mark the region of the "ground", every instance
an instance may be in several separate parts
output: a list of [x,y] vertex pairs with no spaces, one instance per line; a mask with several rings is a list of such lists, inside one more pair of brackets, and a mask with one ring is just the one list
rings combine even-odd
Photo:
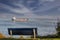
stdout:
[[[20,39],[8,38],[4,38],[0,39],[1,40],[34,40],[32,39]],[[41,38],[43,39],[38,38],[38,40],[60,40],[60,38]]]

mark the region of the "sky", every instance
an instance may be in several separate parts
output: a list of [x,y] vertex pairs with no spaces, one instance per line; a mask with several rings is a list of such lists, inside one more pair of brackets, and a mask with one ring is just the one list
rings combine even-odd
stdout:
[[[30,22],[32,20],[33,22],[29,23],[26,27],[28,27],[28,26],[30,27],[30,26],[32,27],[32,26],[35,26],[35,24],[38,24],[37,26],[39,26],[38,29],[40,30],[39,33],[40,34],[40,31],[42,35],[44,32],[41,32],[41,31],[50,31],[50,30],[52,31],[52,30],[56,30],[54,28],[51,28],[51,27],[57,26],[55,25],[55,22],[57,22],[57,18],[60,18],[60,0],[0,0],[0,21],[1,23],[0,23],[0,26],[1,26],[1,24],[4,24],[5,22],[2,23],[1,21],[5,20],[5,19],[2,20],[1,18],[11,18],[11,17],[16,16],[17,18],[32,18],[32,19],[30,19]],[[39,29],[39,27],[42,27],[43,29]],[[47,27],[47,30],[46,29],[45,26]],[[52,22],[53,22],[53,25],[52,25]],[[47,34],[50,32],[47,32]],[[13,26],[14,24],[12,24]],[[20,24],[18,24],[16,26]],[[51,32],[52,34],[53,32]],[[51,30],[51,29],[53,29]],[[34,19],[33,19],[34,18]],[[11,19],[10,19],[11,20]],[[42,20],[43,19],[43,20]],[[7,23],[8,24],[8,23]],[[24,24],[24,23],[23,23]],[[32,24],[31,23],[32,23]],[[44,27],[44,28],[43,28]],[[48,27],[49,27],[49,28]],[[55,32],[55,31],[54,31]],[[46,33],[45,34],[46,34]]]
[[0,15],[3,15],[1,16],[0,17],[6,16],[4,17],[9,16],[9,17],[12,16],[17,16],[22,17],[35,18],[56,18],[60,16],[60,0],[0,0]]

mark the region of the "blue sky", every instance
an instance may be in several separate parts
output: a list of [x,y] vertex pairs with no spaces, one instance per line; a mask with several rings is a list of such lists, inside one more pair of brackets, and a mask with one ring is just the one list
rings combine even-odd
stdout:
[[[8,28],[7,24],[10,25],[14,26],[15,28],[16,26],[19,27],[19,26],[22,26],[20,24],[13,24],[10,22],[10,24],[8,24],[8,22],[6,22],[6,24],[5,23],[4,21],[6,21],[5,19],[1,19],[1,18],[11,18],[11,17],[16,16],[17,18],[33,18],[29,20],[33,22],[30,22],[29,24],[27,23],[26,24],[22,23],[22,25],[23,27],[33,27],[33,26],[36,27],[37,25],[38,29],[39,29],[38,33],[39,32],[39,35],[42,35],[43,34],[44,35],[44,32],[45,34],[49,34],[51,32],[51,33],[56,33],[55,27],[56,27],[57,18],[60,18],[60,0],[0,0],[0,25],[4,33],[4,28]],[[7,21],[9,20],[10,21],[11,19],[7,19]],[[36,25],[36,24],[38,24]],[[5,26],[6,25],[6,27]],[[2,26],[4,26],[2,27]],[[41,27],[43,27],[41,28]],[[47,27],[45,28],[45,27]],[[46,28],[48,28],[46,29]],[[43,31],[41,32],[41,31]],[[46,31],[48,31],[46,32]],[[5,32],[5,33],[7,33]],[[23,24],[24,24],[24,25]],[[10,27],[10,26],[9,26]],[[40,29],[39,29],[40,28]],[[7,29],[6,29],[7,30]],[[1,31],[1,30],[0,31]],[[53,30],[53,31],[52,30]]]
[[5,16],[11,15],[8,17],[13,16],[15,16],[13,15],[22,17],[35,18],[40,18],[38,17],[45,18],[52,18],[59,17],[60,15],[60,0],[0,0],[0,15]]

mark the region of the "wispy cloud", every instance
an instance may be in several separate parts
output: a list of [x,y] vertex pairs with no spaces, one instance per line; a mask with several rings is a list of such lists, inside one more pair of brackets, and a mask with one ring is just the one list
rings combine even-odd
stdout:
[[[49,19],[49,18],[52,19],[53,18],[53,19],[58,17],[58,15],[57,16],[55,16],[51,14],[51,15],[47,15],[45,11],[47,11],[57,6],[59,6],[59,2],[58,3],[57,2],[53,2],[51,3],[51,2],[47,2],[46,4],[45,2],[41,2],[41,0],[40,1],[39,5],[40,5],[40,3],[41,3],[41,5],[44,5],[39,7],[39,9],[38,10],[36,10],[35,11],[33,10],[34,8],[37,8],[37,7],[34,7],[30,9],[21,3],[16,3],[14,2],[14,3],[11,3],[16,6],[16,8],[13,8],[12,6],[6,4],[0,3],[1,6],[0,6],[0,8],[8,9],[9,11],[11,11],[9,12],[10,15],[10,12],[12,12],[14,14],[15,12],[16,14],[24,14],[24,16],[21,17],[27,17],[27,18],[48,18]],[[28,1],[28,2],[34,2],[34,1]],[[43,15],[41,16],[41,14]],[[49,11],[48,14],[49,14]],[[31,9],[33,9],[31,10]],[[44,12],[42,13],[42,12]],[[47,1],[47,0],[46,1]],[[50,0],[49,0],[50,1]],[[20,1],[19,1],[20,2]],[[58,4],[58,5],[57,5]],[[17,6],[18,6],[18,7]],[[39,13],[39,14],[38,13]],[[54,14],[54,13],[53,13]],[[38,15],[37,14],[38,14]],[[46,15],[45,14],[46,14]]]
[[16,4],[16,3],[13,5],[21,7],[18,9],[19,8],[14,8],[10,6],[3,4],[1,4],[1,7],[7,9],[11,12],[19,14],[24,14],[24,17],[34,18],[35,17],[39,17],[37,15],[33,14],[34,13],[23,5],[21,4]]

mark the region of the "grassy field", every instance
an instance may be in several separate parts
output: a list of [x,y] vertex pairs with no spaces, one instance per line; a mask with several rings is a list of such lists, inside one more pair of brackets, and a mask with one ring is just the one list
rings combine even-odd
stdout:
[[[39,38],[37,39],[33,39],[36,40],[60,40],[60,38]],[[32,39],[20,39],[8,38],[1,38],[0,40],[34,40]]]
[[44,39],[39,39],[42,40],[60,40],[60,38],[42,38]]

